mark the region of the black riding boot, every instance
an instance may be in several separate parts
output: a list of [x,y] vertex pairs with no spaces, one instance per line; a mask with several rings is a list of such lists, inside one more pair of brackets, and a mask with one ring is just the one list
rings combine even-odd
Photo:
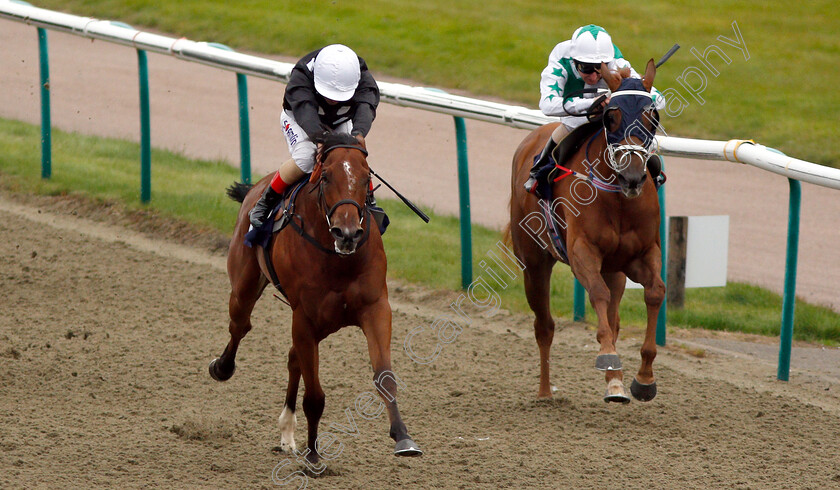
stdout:
[[380,230],[380,234],[384,234],[390,222],[390,220],[383,208],[379,207],[374,196],[373,191],[369,191],[366,202],[369,211]]
[[661,159],[659,155],[654,154],[648,159],[647,164],[647,168],[650,173],[652,179],[657,190],[664,184],[666,180],[666,176],[662,172],[662,166]]
[[537,188],[538,180],[537,178],[539,170],[549,162],[551,154],[557,146],[558,144],[550,137],[541,153],[534,163],[530,171],[529,178],[524,185],[524,186],[527,191],[540,197]]
[[253,209],[250,211],[249,216],[250,221],[254,228],[258,228],[262,226],[273,208],[277,205],[282,194],[275,192],[270,184],[263,193]]

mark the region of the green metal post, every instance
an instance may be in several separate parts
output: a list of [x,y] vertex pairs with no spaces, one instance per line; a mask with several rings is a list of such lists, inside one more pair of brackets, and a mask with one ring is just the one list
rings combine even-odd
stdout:
[[150,201],[151,197],[151,154],[150,131],[150,119],[148,69],[147,58],[145,51],[137,49],[138,58],[140,97],[141,139],[141,202],[146,203]]
[[240,155],[241,161],[240,165],[241,175],[241,181],[245,184],[251,185],[251,166],[250,143],[250,135],[249,112],[247,84],[247,77],[243,74],[237,72],[237,83],[239,106],[240,144]]
[[574,292],[573,315],[573,320],[581,322],[585,320],[585,307],[586,291],[580,282],[575,277],[573,281],[574,285]]
[[777,378],[782,381],[789,381],[791,348],[794,326],[795,294],[798,254],[800,206],[801,202],[801,187],[800,182],[794,179],[788,179],[790,190],[786,266],[780,341],[779,361],[777,371]]
[[37,28],[39,43],[39,50],[41,113],[41,175],[43,179],[49,179],[51,176],[51,119],[50,96],[49,64],[48,53],[48,43],[46,30],[42,28]]
[[[243,74],[237,73],[238,108],[240,132],[240,165],[241,181],[246,184],[252,184],[251,171],[250,138],[249,107],[248,102],[247,77]],[[234,51],[233,49],[223,44],[214,42],[207,45],[228,51]]]
[[461,270],[462,288],[466,289],[472,282],[472,247],[469,181],[468,166],[467,136],[465,123],[463,117],[454,117],[455,123],[458,158],[458,169],[460,216],[461,244]]
[[[668,242],[667,231],[667,215],[666,210],[665,187],[661,186],[658,192],[660,211],[660,228],[661,264],[661,278],[667,289],[667,257],[668,253],[667,246]],[[666,342],[667,310],[667,301],[663,300],[657,317],[656,342],[657,346],[664,346]],[[661,169],[664,173],[665,167],[664,158],[660,156],[662,167]]]

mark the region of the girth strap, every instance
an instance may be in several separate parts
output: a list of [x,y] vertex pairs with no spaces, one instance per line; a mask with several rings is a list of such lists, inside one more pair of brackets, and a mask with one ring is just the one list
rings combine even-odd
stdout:
[[276,273],[271,256],[271,252],[274,236],[272,235],[266,247],[263,247],[264,258],[267,271],[268,271],[270,281],[275,288],[282,294],[284,298],[288,299],[288,295],[280,284],[279,279]]

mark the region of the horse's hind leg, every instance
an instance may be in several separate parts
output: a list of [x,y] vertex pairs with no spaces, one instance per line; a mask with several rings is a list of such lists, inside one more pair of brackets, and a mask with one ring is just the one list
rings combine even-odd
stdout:
[[226,381],[232,376],[235,370],[235,357],[240,342],[252,327],[250,319],[254,306],[268,282],[262,277],[255,254],[240,241],[234,241],[231,246],[228,257],[228,272],[231,283],[231,291],[229,299],[229,330],[231,338],[224,351],[220,357],[210,362],[209,371],[212,378],[218,381]]
[[555,330],[555,324],[550,311],[550,282],[552,263],[543,263],[526,264],[524,275],[525,292],[530,307],[535,314],[534,325],[534,331],[539,350],[540,360],[540,377],[538,398],[551,398],[550,367],[550,351]]
[[285,451],[295,451],[296,447],[294,436],[296,425],[296,401],[299,388],[299,384],[301,376],[301,372],[294,347],[291,347],[288,356],[288,369],[289,375],[287,392],[283,409],[279,418],[279,423],[281,431],[281,449]]
[[390,423],[390,436],[396,442],[394,454],[398,456],[417,456],[422,455],[422,451],[419,447],[410,437],[398,409],[396,398],[399,380],[392,370],[390,354],[391,330],[391,311],[387,296],[383,296],[377,303],[362,313],[360,317],[360,325],[366,337],[371,362],[374,373],[374,385],[385,403]]

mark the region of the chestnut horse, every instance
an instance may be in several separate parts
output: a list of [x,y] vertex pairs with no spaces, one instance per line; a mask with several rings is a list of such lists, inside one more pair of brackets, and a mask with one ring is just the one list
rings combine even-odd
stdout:
[[[604,399],[608,402],[630,402],[624,387],[622,366],[615,347],[620,327],[619,308],[627,277],[644,286],[644,299],[647,309],[647,327],[641,351],[641,365],[631,385],[631,392],[638,400],[649,401],[657,394],[652,364],[656,354],[655,333],[658,311],[665,295],[665,286],[661,279],[660,214],[657,193],[646,167],[658,119],[650,94],[656,69],[651,59],[642,80],[627,78],[630,72],[612,73],[603,63],[601,72],[612,94],[608,104],[595,131],[566,161],[560,175],[551,185],[554,202],[544,204],[523,188],[535,156],[539,154],[558,123],[548,124],[530,133],[519,146],[513,159],[510,235],[516,256],[525,264],[524,277],[527,300],[535,314],[534,327],[540,354],[540,380],[538,398],[550,398],[549,362],[555,324],[551,316],[549,302],[551,270],[557,261],[564,261],[589,294],[591,304],[598,316],[597,337],[600,347],[595,368],[606,372],[607,389]],[[559,232],[550,238],[546,219],[540,228],[532,222],[546,216],[554,214]]]
[[[391,370],[390,349],[392,318],[386,282],[386,258],[380,233],[370,214],[367,203],[371,174],[366,158],[367,152],[353,136],[327,133],[319,143],[315,172],[297,196],[292,218],[293,230],[283,229],[275,234],[268,246],[279,289],[284,292],[292,309],[292,346],[288,354],[289,379],[284,408],[279,418],[281,429],[281,448],[295,452],[296,400],[301,376],[304,382],[303,409],[308,425],[307,459],[314,464],[319,460],[316,445],[318,426],[325,404],[325,395],[319,380],[319,342],[342,327],[356,324],[364,332],[374,373],[374,384],[384,402],[390,421],[390,435],[396,442],[395,455],[413,456],[423,454],[409,436],[396,405],[397,378]],[[252,327],[250,317],[255,304],[272,276],[264,257],[264,249],[256,244],[252,249],[243,242],[250,225],[248,213],[271,180],[271,174],[250,188],[238,183],[228,193],[242,203],[229,249],[227,265],[231,286],[229,309],[231,338],[222,355],[210,363],[210,374],[216,380],[225,381],[234,374],[236,353],[241,340]]]

